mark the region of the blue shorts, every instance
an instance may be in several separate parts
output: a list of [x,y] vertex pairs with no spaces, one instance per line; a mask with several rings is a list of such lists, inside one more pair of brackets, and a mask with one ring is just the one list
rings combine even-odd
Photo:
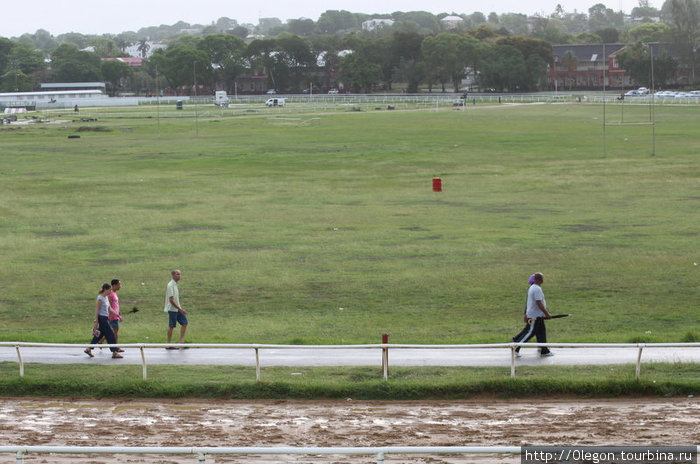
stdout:
[[109,322],[110,326],[114,329],[119,329],[119,320],[110,320]]
[[169,328],[175,328],[178,322],[181,325],[187,325],[188,323],[186,316],[178,311],[169,311]]

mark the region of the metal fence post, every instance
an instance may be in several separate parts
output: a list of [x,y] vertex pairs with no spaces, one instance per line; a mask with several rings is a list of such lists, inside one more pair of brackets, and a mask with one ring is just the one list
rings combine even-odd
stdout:
[[255,352],[256,370],[256,381],[260,383],[261,377],[261,372],[259,356],[259,348],[255,348]]
[[641,372],[641,359],[642,353],[644,346],[644,344],[640,344],[639,346],[638,344],[638,353],[636,367],[636,375],[635,373],[636,380],[640,380]]
[[516,377],[515,370],[515,360],[516,358],[515,345],[511,345],[510,349],[511,353],[511,378],[515,378]]
[[198,453],[198,464],[206,464],[206,457],[204,453]]
[[15,345],[18,358],[19,367],[20,371],[20,377],[23,377],[24,375],[24,365],[21,354],[19,345]]
[[16,456],[16,464],[23,464],[24,462],[23,458],[24,454],[24,452],[22,451],[17,451]]
[[[384,347],[382,350],[382,366],[383,378],[386,382],[388,379],[388,347]],[[388,344],[388,340],[389,336],[388,334],[382,334],[382,344]]]
[[142,345],[140,348],[140,352],[142,360],[142,376],[144,381],[148,380],[147,379],[147,367],[145,355],[144,348]]
[[385,453],[381,452],[377,454],[377,464],[384,464],[384,454]]

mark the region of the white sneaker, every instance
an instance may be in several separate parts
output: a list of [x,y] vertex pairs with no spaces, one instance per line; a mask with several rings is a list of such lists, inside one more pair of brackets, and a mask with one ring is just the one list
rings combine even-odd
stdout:
[[554,356],[554,353],[550,351],[551,352],[544,353],[540,353],[541,357],[549,357]]
[[515,355],[516,358],[521,358],[522,356],[523,355],[519,352],[516,352]]

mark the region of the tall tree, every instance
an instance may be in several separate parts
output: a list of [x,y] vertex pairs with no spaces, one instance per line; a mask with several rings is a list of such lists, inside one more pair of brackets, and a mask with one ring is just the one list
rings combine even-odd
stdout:
[[246,54],[250,61],[251,66],[258,69],[262,69],[268,76],[268,88],[276,89],[278,87],[276,77],[276,64],[275,60],[276,46],[276,42],[272,39],[255,39],[248,45]]
[[631,43],[642,42],[646,43],[651,42],[671,42],[673,28],[667,24],[663,23],[643,23],[628,30],[626,34],[626,42]]
[[151,47],[147,38],[143,38],[138,41],[138,45],[137,49],[139,52],[142,58],[146,58]]
[[360,15],[344,10],[328,10],[321,14],[316,24],[317,30],[321,33],[330,34],[334,34],[340,31],[359,28],[365,15]]
[[[632,81],[641,86],[652,87],[651,76],[651,64],[652,60],[648,44],[639,42],[627,46],[623,52],[618,55],[619,64],[630,74]],[[657,56],[653,56],[654,74],[655,85],[659,85],[663,86],[665,82],[672,78],[677,70],[678,64],[676,60],[666,54],[664,49],[655,46]]]
[[288,28],[290,33],[294,35],[303,36],[310,36],[313,32],[316,26],[313,20],[306,18],[301,18],[297,19],[292,19],[288,20]]
[[623,11],[615,12],[601,3],[598,3],[589,8],[589,29],[593,31],[611,27],[614,28],[622,27],[624,24],[624,15]]
[[244,41],[236,36],[228,34],[213,34],[204,37],[198,45],[198,48],[204,51],[209,57],[211,63],[214,68],[214,73],[215,79],[223,84],[225,90],[230,93],[234,89],[236,78],[244,72],[246,66],[245,59],[246,45]]
[[121,61],[115,59],[113,60],[103,61],[101,64],[101,70],[103,78],[107,82],[110,95],[115,96],[119,90],[123,88],[127,80],[133,73],[129,65]]
[[428,37],[423,40],[422,47],[422,54],[431,77],[443,84],[443,92],[445,83],[449,82],[453,83],[454,91],[458,93],[461,80],[464,75],[465,68],[475,61],[476,57],[478,41],[470,36],[462,36],[454,34],[443,33],[433,37]]
[[339,75],[341,79],[345,84],[346,88],[350,88],[354,92],[359,92],[364,91],[368,93],[372,91],[373,86],[377,84],[381,78],[381,68],[376,64],[371,62],[360,53],[352,53],[343,58]]
[[[673,24],[676,28],[675,41],[676,45],[680,48],[681,58],[691,71],[691,80],[694,82],[696,78],[696,69],[700,47],[698,47],[698,42],[700,31],[700,0],[667,0],[670,6],[670,13]],[[663,8],[667,8],[665,3]]]
[[311,50],[310,42],[298,36],[287,33],[283,33],[278,36],[276,40],[278,52],[275,57],[278,65],[288,70],[289,82],[281,84],[281,88],[298,90],[306,86],[305,75],[310,74],[316,69],[316,63],[315,58]]
[[149,59],[149,67],[153,70],[157,68],[158,74],[164,76],[171,87],[192,91],[194,84],[201,85],[210,85],[212,81],[212,69],[210,56],[198,47],[201,39],[189,36],[172,43],[165,51],[157,50]]
[[506,90],[511,92],[526,90],[529,85],[529,75],[525,60],[519,50],[509,45],[497,46],[489,48],[483,57],[480,67],[479,81],[481,88],[493,88],[501,92]]
[[630,15],[632,19],[646,23],[650,23],[660,16],[660,12],[658,9],[651,6],[649,0],[639,0],[637,7],[633,8]]
[[526,59],[532,55],[537,55],[546,63],[553,63],[552,47],[551,44],[543,40],[518,36],[511,37],[504,37],[498,38],[495,42],[496,46],[508,45],[512,46],[520,51],[525,59]]
[[70,43],[64,43],[55,49],[51,55],[51,67],[54,72],[55,79],[60,82],[75,82],[98,81],[102,80],[100,59],[98,55],[92,52],[80,51],[77,45]]
[[599,29],[593,32],[600,37],[604,43],[615,43],[619,42],[619,36],[620,32],[617,28],[613,27],[608,27],[606,28]]

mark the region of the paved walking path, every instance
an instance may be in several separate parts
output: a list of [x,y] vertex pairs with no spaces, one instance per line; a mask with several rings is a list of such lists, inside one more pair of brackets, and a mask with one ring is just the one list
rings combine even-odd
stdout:
[[[380,366],[382,357],[381,348],[331,348],[325,347],[285,348],[261,346],[259,350],[260,365],[264,367],[277,366]],[[390,348],[389,353],[389,366],[510,366],[511,356],[509,347],[464,349],[460,348]],[[521,351],[522,357],[516,359],[516,365],[600,365],[633,364],[637,361],[638,351],[637,347],[597,347],[551,348],[555,355],[551,357],[540,357],[535,347],[525,345]],[[163,348],[144,348],[144,354],[147,364],[222,365],[256,366],[255,350],[251,348],[199,348],[194,346],[188,349],[170,350]],[[143,364],[140,348],[124,345],[123,359],[112,359],[108,348],[93,349],[94,358],[89,358],[83,351],[84,347],[20,347],[23,363],[66,364]],[[654,362],[668,363],[685,362],[700,363],[700,343],[685,347],[644,347],[641,359],[643,363]],[[18,356],[14,346],[1,345],[0,350],[0,362],[18,362]]]

